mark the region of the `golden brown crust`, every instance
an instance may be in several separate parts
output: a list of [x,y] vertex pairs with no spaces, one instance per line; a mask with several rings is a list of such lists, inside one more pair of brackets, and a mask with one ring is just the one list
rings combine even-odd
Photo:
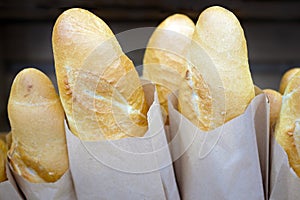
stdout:
[[289,82],[282,97],[282,105],[279,117],[276,124],[275,133],[275,137],[277,141],[283,148],[286,152],[288,156],[290,165],[294,170],[300,178],[300,154],[299,127],[297,124],[300,120],[300,101],[299,103],[300,95],[300,71],[294,75],[294,76]]
[[6,180],[7,180],[6,174],[6,170],[5,170],[6,168],[7,146],[5,142],[1,139],[0,140],[0,182],[2,182]]
[[[214,6],[205,10],[201,13],[197,22],[193,38],[193,42],[190,49],[191,65],[189,70],[190,76],[200,77],[189,83],[189,86],[180,90],[185,95],[179,95],[179,104],[181,108],[180,112],[189,119],[202,130],[211,130],[242,114],[255,95],[254,88],[249,68],[246,41],[243,30],[237,18],[229,11],[221,7]],[[200,74],[192,73],[194,67]],[[201,92],[197,95],[197,90],[205,93],[200,94]],[[196,101],[201,102],[201,104],[195,103]],[[202,81],[205,83],[198,83]],[[206,96],[208,98],[201,98]]]
[[168,95],[176,90],[181,86],[180,82],[185,80],[184,79],[187,68],[187,50],[191,41],[192,35],[194,31],[195,25],[191,19],[185,15],[181,14],[174,14],[165,19],[156,29],[152,35],[147,45],[143,61],[144,70],[143,72],[143,76],[155,83],[160,103],[162,106],[162,110],[167,116],[168,110]]
[[206,131],[212,129],[212,122],[213,102],[212,98],[211,93],[208,86],[204,80],[202,76],[197,69],[193,66],[192,68],[188,69],[186,75],[185,79],[188,83],[183,83],[179,91],[178,100],[178,110],[187,118],[194,124],[202,130]]
[[293,68],[285,72],[281,79],[279,90],[280,93],[283,94],[284,94],[284,92],[287,86],[288,82],[292,79],[294,75],[300,71],[300,68]]
[[16,77],[12,85],[8,105],[8,114],[11,126],[12,142],[8,155],[9,155],[11,165],[16,172],[31,182],[53,182],[59,179],[65,172],[68,168],[68,159],[64,126],[64,112],[57,94],[49,78],[41,72],[35,69],[30,68],[21,71]]
[[65,110],[70,128],[73,133],[83,140],[119,139],[124,137],[137,136],[143,136],[147,129],[147,110],[148,110],[143,91],[138,75],[131,60],[124,54],[116,38],[108,26],[99,18],[93,14],[83,9],[74,8],[66,11],[59,16],[54,26],[52,39],[56,72],[61,101]]
[[264,92],[267,96],[269,100],[270,104],[270,128],[273,130],[275,127],[276,122],[278,117],[279,117],[282,101],[282,95],[278,92],[274,90],[270,89],[263,89]]

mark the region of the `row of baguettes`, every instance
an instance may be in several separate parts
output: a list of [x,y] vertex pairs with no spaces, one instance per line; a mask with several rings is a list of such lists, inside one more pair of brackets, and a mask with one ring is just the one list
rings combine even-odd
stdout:
[[[168,96],[171,92],[178,90],[179,111],[187,118],[202,130],[211,130],[221,125],[235,117],[242,114],[254,96],[254,88],[248,64],[246,41],[243,30],[238,21],[232,13],[218,6],[207,9],[201,13],[195,26],[187,16],[181,15],[175,15],[171,16],[161,23],[151,37],[146,50],[144,60],[144,76],[155,83],[164,115],[168,114],[167,108]],[[270,100],[270,130],[275,132],[276,140],[288,154],[290,165],[300,177],[300,72],[300,68],[293,68],[285,73],[281,80],[279,92],[269,89],[263,90]],[[180,45],[173,45],[174,41],[180,41]]]
[[[132,62],[124,53],[110,28],[100,18],[85,10],[76,8],[68,10],[61,14],[54,25],[52,41],[59,92],[58,96],[49,78],[41,72],[35,69],[25,69],[17,75],[12,85],[8,108],[12,138],[11,145],[8,151],[8,160],[15,171],[31,182],[53,182],[59,179],[68,168],[68,160],[64,127],[65,115],[71,131],[82,140],[115,140],[127,137],[142,137],[147,130],[147,114],[148,108],[141,82]],[[196,24],[186,16],[180,14],[172,15],[159,25],[150,39],[144,57],[144,77],[149,79],[155,84],[164,115],[168,116],[167,103],[167,98],[170,93],[178,90],[179,111],[202,130],[211,130],[242,114],[254,96],[254,87],[249,68],[246,41],[242,27],[233,13],[221,7],[215,6],[202,11]],[[4,145],[3,152],[4,164],[7,146]],[[279,128],[283,121],[281,116],[277,124]],[[289,83],[286,90],[293,90]]]

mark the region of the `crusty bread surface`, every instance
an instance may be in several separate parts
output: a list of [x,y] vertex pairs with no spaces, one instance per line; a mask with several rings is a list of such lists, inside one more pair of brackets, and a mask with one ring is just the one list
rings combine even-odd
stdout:
[[147,113],[148,109],[140,80],[138,75],[132,62],[123,52],[115,36],[105,22],[87,10],[77,8],[73,8],[62,13],[58,18],[53,29],[52,41],[56,72],[61,101],[67,116],[69,126],[71,131],[82,140],[87,140],[91,141],[108,139],[113,140],[126,137],[143,136],[147,129]]
[[199,16],[193,36],[193,41],[189,50],[190,60],[186,74],[186,79],[189,84],[183,84],[182,88],[179,92],[179,111],[202,130],[211,130],[242,114],[255,95],[253,82],[251,76],[248,61],[247,45],[243,30],[238,20],[233,13],[219,6],[213,6],[203,11]]

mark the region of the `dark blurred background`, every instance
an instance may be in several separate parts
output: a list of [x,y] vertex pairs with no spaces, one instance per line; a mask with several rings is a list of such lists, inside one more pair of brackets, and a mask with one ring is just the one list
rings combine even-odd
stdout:
[[[195,22],[201,11],[212,5],[220,5],[232,11],[239,19],[244,29],[247,40],[250,66],[255,84],[262,88],[278,88],[280,79],[283,73],[290,68],[300,65],[300,1],[284,0],[229,0],[225,1],[201,0],[178,1],[168,0],[157,1],[153,0],[112,0],[108,1],[102,0],[0,0],[0,131],[9,131],[9,126],[6,107],[11,84],[15,75],[22,69],[26,67],[34,67],[38,68],[50,76],[56,85],[51,44],[51,32],[56,18],[65,10],[72,7],[79,7],[87,9],[100,17],[117,33],[133,28],[149,26],[156,26],[166,17],[175,13],[183,13],[187,15]],[[142,64],[143,50],[137,50],[127,54],[137,66]]]

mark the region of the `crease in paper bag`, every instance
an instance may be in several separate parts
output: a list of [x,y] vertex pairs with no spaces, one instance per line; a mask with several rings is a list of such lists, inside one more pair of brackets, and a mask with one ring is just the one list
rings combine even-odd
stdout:
[[[168,147],[161,114],[156,92],[155,93],[155,99],[148,112],[148,117],[149,129],[144,137],[134,138],[128,138],[112,141],[103,141],[91,142],[81,141],[68,130],[66,125],[68,149],[69,154],[71,171],[78,199],[104,198],[113,199],[179,199],[178,191],[174,175],[170,153]],[[153,86],[147,87],[147,84],[144,88],[146,97],[152,99],[154,90]]]
[[[175,109],[172,105],[175,100],[171,101],[169,105],[170,128],[171,138],[170,145],[172,158],[175,162],[175,172],[177,179],[180,192],[182,199],[193,199],[201,197],[201,199],[264,199],[264,194],[260,164],[255,131],[254,120],[255,113],[259,104],[266,103],[265,95],[262,94],[255,97],[250,104],[244,114],[228,122],[222,126],[212,131],[206,132],[201,131]],[[200,155],[204,155],[199,158],[199,151],[201,146],[201,150]],[[267,127],[267,122],[262,125]],[[268,117],[267,112],[264,117]],[[207,141],[213,137],[212,141]]]

